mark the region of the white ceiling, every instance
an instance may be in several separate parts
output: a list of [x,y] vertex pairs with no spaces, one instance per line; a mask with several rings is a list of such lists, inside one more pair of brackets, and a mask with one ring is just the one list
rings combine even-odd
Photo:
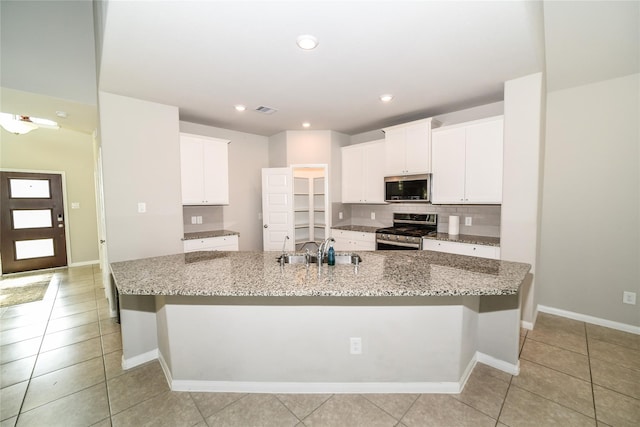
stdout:
[[[111,0],[97,3],[101,46],[99,90],[177,106],[182,120],[264,135],[301,128],[302,121],[310,121],[313,129],[328,129],[354,134],[412,120],[502,100],[503,81],[546,70],[548,90],[557,90],[640,72],[640,1],[313,1],[212,1]],[[97,126],[96,105],[85,105],[88,92],[96,87],[88,83],[96,68],[92,50],[91,0],[31,2],[2,0],[2,67],[0,100],[2,111],[55,119],[57,109],[70,112],[62,127],[89,133]],[[300,51],[295,43],[298,34],[313,33],[321,43],[313,52]],[[251,110],[262,104],[277,109],[277,113],[265,116]],[[389,104],[380,103],[378,95],[392,92],[396,98]],[[249,108],[242,114],[232,108],[239,102]]]
[[[302,121],[309,121],[312,129],[330,129],[351,135],[414,119],[502,100],[504,81],[544,70],[542,3],[529,1],[499,2],[403,1],[284,1],[228,1],[136,2],[111,0],[107,8],[99,86],[100,90],[180,107],[182,120],[264,135],[272,135],[284,130],[301,129]],[[295,44],[300,34],[312,34],[318,38],[319,45],[314,51],[302,51]],[[278,109],[276,114],[266,115],[252,111],[261,104]],[[382,104],[377,97],[384,93],[392,93],[395,97],[391,103]],[[244,104],[249,108],[242,114],[233,109],[234,104]]]

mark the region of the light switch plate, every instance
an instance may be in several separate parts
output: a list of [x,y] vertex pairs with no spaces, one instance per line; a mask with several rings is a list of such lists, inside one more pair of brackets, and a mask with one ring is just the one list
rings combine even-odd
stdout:
[[71,204],[71,208],[74,209],[79,209],[80,207],[80,203],[78,202],[72,202]]
[[146,213],[146,203],[142,202],[138,202],[138,213]]
[[376,219],[376,215],[375,212],[371,212],[371,220],[375,220]]
[[465,226],[472,226],[472,217],[465,217]]

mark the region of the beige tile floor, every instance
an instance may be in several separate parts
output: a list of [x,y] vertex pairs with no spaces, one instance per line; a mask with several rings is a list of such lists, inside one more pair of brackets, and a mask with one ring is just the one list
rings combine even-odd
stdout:
[[109,316],[98,269],[94,266],[56,270],[44,301],[0,309],[0,427],[11,426],[326,426],[634,426],[640,426],[640,336],[550,315],[540,314],[534,331],[521,331],[521,375],[512,376],[482,364],[476,366],[463,392],[458,395],[379,394],[291,395],[170,392],[157,361],[124,372],[120,367],[121,353],[120,327]]

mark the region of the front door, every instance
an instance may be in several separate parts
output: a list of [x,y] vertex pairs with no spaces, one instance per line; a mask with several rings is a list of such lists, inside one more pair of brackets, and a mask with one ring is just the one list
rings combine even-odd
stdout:
[[67,265],[64,211],[63,204],[62,176],[58,174],[12,172],[0,172],[0,254],[3,274],[64,266]]
[[262,172],[263,248],[266,251],[281,251],[283,247],[287,250],[294,250],[293,210],[292,199],[293,195],[292,172],[291,168],[264,168]]

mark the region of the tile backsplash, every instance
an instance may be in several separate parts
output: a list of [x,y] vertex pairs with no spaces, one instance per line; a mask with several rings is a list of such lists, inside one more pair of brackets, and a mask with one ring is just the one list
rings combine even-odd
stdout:
[[[223,206],[183,206],[183,216],[184,232],[187,233],[204,231],[217,230],[223,229]],[[192,217],[202,217],[202,224],[192,224]]]
[[[368,205],[333,203],[332,208],[333,225],[357,225],[381,227],[387,227],[393,225],[393,212],[410,213],[438,213],[438,232],[447,232],[449,215],[456,215],[460,217],[460,234],[474,235],[492,237],[500,237],[501,205],[435,205],[424,203],[402,203],[382,205]],[[472,226],[465,226],[465,217],[472,217]],[[339,212],[343,212],[343,219],[339,219]],[[376,218],[372,220],[372,213]]]

